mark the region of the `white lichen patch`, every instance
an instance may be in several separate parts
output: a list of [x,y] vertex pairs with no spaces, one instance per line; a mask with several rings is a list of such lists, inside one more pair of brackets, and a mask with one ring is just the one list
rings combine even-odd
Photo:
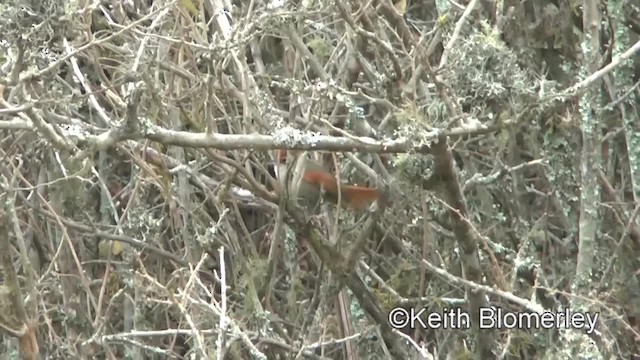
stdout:
[[288,126],[276,130],[272,135],[275,142],[277,146],[285,146],[290,147],[296,145],[310,145],[313,147],[317,144],[317,140],[320,135],[319,133],[309,132],[304,132],[294,128]]

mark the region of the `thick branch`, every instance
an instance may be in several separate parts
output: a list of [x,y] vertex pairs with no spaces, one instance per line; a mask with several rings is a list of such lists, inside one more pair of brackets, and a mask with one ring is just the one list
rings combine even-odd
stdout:
[[[441,193],[448,207],[448,211],[453,223],[453,231],[461,251],[461,262],[465,279],[478,284],[482,283],[483,272],[480,265],[477,242],[471,225],[468,219],[468,211],[459,181],[458,175],[454,165],[454,160],[445,136],[441,136],[438,142],[433,144],[432,149],[435,164],[434,175],[444,189]],[[476,356],[480,358],[493,358],[492,350],[493,346],[492,332],[488,330],[480,330],[477,321],[482,307],[486,307],[485,292],[475,288],[467,287],[466,290],[469,301],[469,309],[475,320],[472,324],[476,333]]]

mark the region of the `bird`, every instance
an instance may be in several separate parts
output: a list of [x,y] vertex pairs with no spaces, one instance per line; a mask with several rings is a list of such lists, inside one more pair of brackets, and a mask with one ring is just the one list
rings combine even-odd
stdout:
[[312,208],[319,204],[321,198],[328,200],[335,204],[338,203],[339,194],[341,195],[340,200],[340,205],[345,208],[353,210],[365,210],[374,202],[379,198],[379,191],[375,188],[339,183],[335,175],[326,170],[321,163],[308,158],[307,153],[302,153],[283,150],[276,150],[276,166],[275,168],[276,176],[284,185],[287,166],[287,159],[289,155],[296,162],[292,168],[293,174],[289,183],[297,196],[299,203]]

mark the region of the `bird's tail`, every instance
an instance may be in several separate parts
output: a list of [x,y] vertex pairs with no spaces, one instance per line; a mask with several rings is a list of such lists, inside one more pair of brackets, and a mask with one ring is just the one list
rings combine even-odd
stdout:
[[342,206],[349,208],[363,210],[367,208],[372,203],[377,200],[379,196],[379,192],[377,189],[373,188],[342,184],[338,187],[337,181],[335,177],[327,173],[319,171],[307,171],[304,175],[303,180],[310,184],[314,184],[325,191],[334,202],[336,202],[338,197],[338,190],[342,195]]
[[341,187],[341,191],[344,197],[346,197],[347,203],[346,205],[351,208],[362,210],[366,209],[368,207],[379,198],[379,191],[374,188],[364,187],[348,185],[344,185]]

